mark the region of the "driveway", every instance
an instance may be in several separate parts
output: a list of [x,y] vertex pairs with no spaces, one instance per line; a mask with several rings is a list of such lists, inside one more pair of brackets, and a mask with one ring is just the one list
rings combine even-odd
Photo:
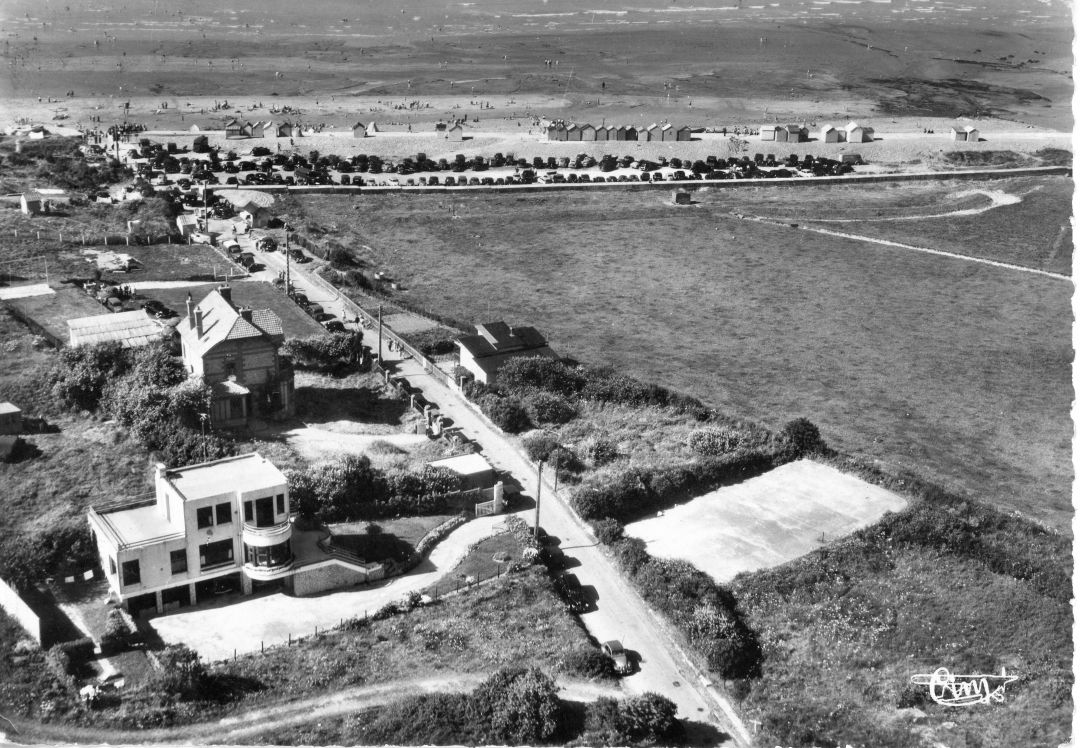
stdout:
[[309,597],[295,597],[280,593],[249,597],[229,596],[213,603],[149,619],[149,623],[166,643],[184,643],[196,650],[203,658],[213,661],[230,658],[236,653],[259,651],[262,645],[271,646],[286,644],[289,639],[314,634],[316,628],[324,630],[337,625],[343,620],[372,613],[389,602],[401,602],[410,592],[422,590],[440,580],[463,559],[472,545],[500,531],[506,516],[477,518],[455,530],[434,548],[427,558],[411,573],[363,586]]

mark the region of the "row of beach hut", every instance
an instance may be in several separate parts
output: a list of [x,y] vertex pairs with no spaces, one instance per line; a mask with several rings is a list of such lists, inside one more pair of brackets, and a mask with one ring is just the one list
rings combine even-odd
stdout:
[[[828,143],[851,142],[872,142],[874,138],[874,128],[851,121],[842,130],[830,124],[821,127],[819,141]],[[806,126],[794,124],[786,125],[763,125],[760,130],[760,140],[776,142],[804,142],[808,140],[810,132]]]
[[301,125],[288,122],[275,123],[271,121],[243,122],[233,119],[225,123],[225,135],[226,139],[247,138],[280,137],[292,137],[301,135]]
[[692,132],[691,128],[685,125],[677,128],[670,124],[655,124],[641,128],[630,126],[597,126],[556,121],[547,126],[547,141],[690,141]]

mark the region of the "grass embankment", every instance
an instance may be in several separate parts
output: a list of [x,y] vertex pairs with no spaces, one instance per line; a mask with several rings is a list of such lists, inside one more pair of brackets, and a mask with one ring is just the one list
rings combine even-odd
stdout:
[[[362,227],[337,227],[336,239],[348,245],[368,244],[376,266],[403,280],[410,300],[471,321],[499,316],[539,328],[559,354],[611,365],[640,379],[695,393],[711,405],[776,427],[794,417],[807,416],[821,427],[827,443],[900,469],[916,469],[937,482],[1064,527],[1071,515],[1070,423],[1065,415],[1072,400],[1069,289],[1060,281],[731,218],[731,210],[766,215],[780,202],[788,215],[815,216],[886,209],[893,197],[907,195],[937,214],[943,195],[955,188],[936,184],[854,191],[836,187],[697,192],[693,208],[671,207],[667,193],[576,194],[573,202],[549,195],[455,195],[458,220],[445,221],[451,198],[438,195],[371,195]],[[1041,206],[1037,222],[1026,217],[1024,203],[973,216],[967,253],[977,246],[1003,246],[990,238],[1005,225],[1031,228],[1009,252],[1046,259],[1059,228],[1069,220],[1068,181],[1060,178],[959,184],[955,190],[982,188],[1018,192],[1043,185],[1028,198]],[[341,198],[308,196],[295,200],[310,220],[329,224],[341,212]],[[937,247],[936,239],[897,222],[908,243]],[[496,299],[513,299],[512,307],[489,307]],[[1070,241],[1064,240],[1058,256],[1067,258]]]
[[[1068,740],[1071,709],[1071,559],[1068,539],[1033,523],[923,487],[912,476],[884,481],[893,489],[919,498],[907,509],[830,546],[777,568],[739,576],[730,587],[750,628],[755,631],[763,649],[760,677],[738,683],[745,715],[763,721],[763,743],[790,745],[843,744],[904,747],[920,743],[1053,746]],[[940,666],[958,674],[999,674],[1003,668],[1020,680],[1005,687],[1004,701],[962,709],[940,706],[930,701],[928,687],[910,684],[911,675],[932,672]],[[868,477],[884,480],[870,471],[861,471]]]

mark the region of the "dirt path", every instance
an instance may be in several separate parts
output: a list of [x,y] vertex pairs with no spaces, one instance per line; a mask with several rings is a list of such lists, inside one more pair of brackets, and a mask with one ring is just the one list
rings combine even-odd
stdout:
[[[796,226],[801,230],[815,232],[820,234],[876,244],[888,247],[935,255],[963,261],[981,264],[1003,269],[1028,273],[1071,282],[1072,278],[1066,275],[1028,267],[940,250],[918,246],[867,236],[818,228],[801,223]],[[767,223],[780,223],[779,219],[748,215],[742,214],[742,219]]]
[[[336,692],[317,695],[294,701],[250,709],[239,714],[216,721],[165,729],[145,731],[108,731],[109,742],[139,744],[149,743],[198,744],[202,745],[235,743],[259,734],[325,719],[340,717],[363,709],[381,705],[405,697],[425,693],[471,691],[487,676],[475,673],[447,673],[435,678],[410,679],[381,684],[354,687]],[[24,727],[35,740],[99,742],[107,731],[100,729],[32,724],[15,721],[15,728]],[[574,701],[590,701],[602,696],[617,698],[625,695],[619,686],[567,679],[558,679],[561,698]]]

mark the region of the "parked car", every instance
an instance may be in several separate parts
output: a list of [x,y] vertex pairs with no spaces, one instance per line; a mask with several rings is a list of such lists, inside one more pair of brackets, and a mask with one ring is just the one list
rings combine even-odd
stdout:
[[322,323],[329,332],[346,332],[346,329],[344,325],[340,320],[334,319],[330,319]]
[[151,316],[161,319],[165,319],[177,316],[176,312],[158,301],[151,299],[143,304],[143,309]]
[[626,651],[618,640],[610,640],[601,645],[602,652],[612,660],[615,672],[618,674],[630,674],[633,670],[633,665]]
[[554,586],[556,590],[564,600],[569,611],[575,613],[581,613],[586,611],[588,606],[579,581],[574,574],[564,574],[555,579]]

